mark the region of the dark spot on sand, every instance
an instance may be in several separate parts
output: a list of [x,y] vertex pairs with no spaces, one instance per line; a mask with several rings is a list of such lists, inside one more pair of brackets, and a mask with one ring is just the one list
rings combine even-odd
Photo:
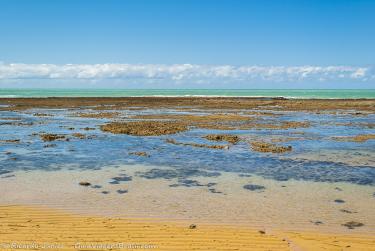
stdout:
[[103,191],[100,193],[105,194],[109,194],[111,192],[107,191]]
[[120,189],[116,191],[118,192],[116,193],[123,194],[128,193],[128,190],[124,189]]
[[78,183],[80,184],[78,185],[85,186],[89,186],[92,184],[90,182],[82,181]]
[[352,211],[345,209],[340,209],[340,212],[351,214],[354,213],[358,213],[356,211]]
[[364,224],[359,222],[353,221],[349,221],[351,222],[348,222],[344,224],[341,225],[344,226],[348,228],[349,229],[353,229],[355,228],[364,226]]
[[196,229],[197,227],[197,225],[193,224],[192,223],[189,227],[189,229]]
[[341,199],[337,199],[335,200],[334,201],[334,202],[339,203],[345,203],[345,201]]
[[176,184],[172,184],[168,186],[173,187],[177,187],[181,186],[186,187],[203,187],[203,186],[207,187],[211,187],[217,184],[217,183],[212,182],[205,184],[200,183],[199,181],[188,179],[178,179],[178,183]]
[[214,188],[209,188],[208,191],[212,192],[210,193],[222,194],[222,192],[217,190]]
[[315,225],[320,225],[325,224],[321,221],[309,221]]
[[243,188],[251,191],[257,191],[257,190],[261,191],[265,190],[265,187],[261,185],[247,184],[248,185],[244,185]]
[[265,234],[267,233],[263,230],[262,230],[257,231],[261,234]]
[[102,186],[98,185],[92,185],[91,188],[98,189],[102,188]]
[[343,191],[341,188],[337,187],[334,189],[338,191]]

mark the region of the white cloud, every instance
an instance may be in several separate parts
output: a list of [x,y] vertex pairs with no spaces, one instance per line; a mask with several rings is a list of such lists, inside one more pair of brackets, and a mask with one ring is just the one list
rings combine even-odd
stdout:
[[175,83],[187,82],[194,83],[212,83],[220,81],[227,82],[233,81],[238,82],[254,82],[258,81],[271,82],[292,82],[315,81],[325,82],[332,81],[373,81],[375,75],[370,67],[337,66],[264,66],[258,66],[204,65],[182,64],[167,65],[161,64],[66,64],[62,65],[50,64],[12,64],[0,63],[0,80],[33,79],[54,79],[101,80],[105,79],[142,80],[166,80]]

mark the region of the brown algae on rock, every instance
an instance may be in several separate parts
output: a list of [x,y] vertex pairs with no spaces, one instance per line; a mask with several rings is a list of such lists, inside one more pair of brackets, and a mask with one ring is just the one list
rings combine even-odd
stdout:
[[333,137],[334,140],[339,141],[343,141],[360,142],[367,142],[365,141],[375,139],[375,134],[359,134],[361,135],[351,136]]
[[252,150],[259,152],[264,152],[279,153],[283,153],[292,151],[292,146],[280,146],[270,143],[259,141],[250,142]]
[[210,134],[203,137],[204,138],[208,140],[215,141],[225,141],[234,144],[238,143],[240,140],[240,139],[237,135],[223,134]]
[[101,112],[97,113],[77,113],[76,116],[83,118],[112,118],[116,117],[121,113],[117,112]]
[[126,134],[136,136],[154,136],[174,134],[188,130],[188,128],[185,124],[173,122],[149,121],[134,121],[132,122],[114,122],[110,123],[100,126],[100,129],[105,132],[110,132],[116,134]]
[[80,133],[73,133],[72,136],[76,138],[83,139],[87,138],[86,137],[84,134]]
[[150,157],[148,156],[150,155],[145,152],[130,152],[129,155],[133,155],[145,157]]
[[65,135],[57,134],[44,134],[40,135],[40,138],[44,141],[53,141],[63,139],[67,138],[66,137]]

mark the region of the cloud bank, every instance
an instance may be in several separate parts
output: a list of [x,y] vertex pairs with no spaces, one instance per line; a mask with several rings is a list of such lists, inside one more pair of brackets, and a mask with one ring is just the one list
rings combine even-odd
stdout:
[[372,68],[368,67],[342,66],[249,66],[215,65],[173,64],[174,65],[154,64],[66,64],[62,65],[52,64],[21,64],[23,63],[10,64],[0,63],[0,81],[3,82],[9,80],[104,80],[121,80],[125,83],[128,81],[143,81],[148,83],[165,81],[171,84],[191,83],[194,84],[233,83],[253,83],[266,82],[277,83],[330,82],[334,81],[353,82],[371,82],[375,81],[375,74]]

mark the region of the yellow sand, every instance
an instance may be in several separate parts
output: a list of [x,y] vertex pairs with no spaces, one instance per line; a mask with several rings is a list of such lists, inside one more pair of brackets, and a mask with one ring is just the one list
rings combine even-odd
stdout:
[[[122,250],[145,250],[145,248],[153,250],[375,250],[375,238],[371,236],[363,236],[318,233],[308,232],[293,232],[277,231],[262,233],[257,229],[235,226],[210,225],[193,222],[198,226],[194,229],[189,228],[189,223],[183,222],[179,223],[140,219],[121,219],[72,215],[64,212],[21,206],[0,206],[0,250],[8,250],[9,245],[24,245],[28,244],[36,250],[56,250],[58,246],[62,250],[110,250],[103,248],[91,249],[82,245],[87,244],[101,244],[112,245],[113,250],[118,250],[115,245],[122,246]],[[19,250],[26,250],[26,247],[19,246]],[[140,245],[135,249],[128,245]],[[46,245],[56,245],[50,248]]]

